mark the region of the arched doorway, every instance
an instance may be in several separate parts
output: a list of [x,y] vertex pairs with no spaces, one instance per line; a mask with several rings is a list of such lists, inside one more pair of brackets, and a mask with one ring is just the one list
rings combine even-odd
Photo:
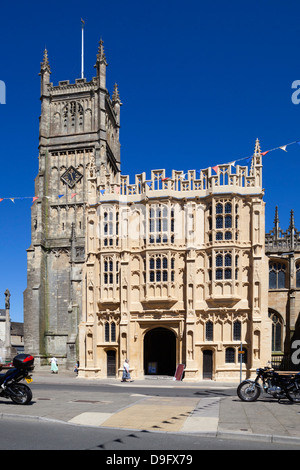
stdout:
[[213,369],[213,354],[212,350],[203,350],[203,379],[212,379]]
[[176,335],[170,330],[165,328],[159,327],[147,332],[144,338],[144,371],[145,375],[169,375],[174,376],[176,369]]
[[116,375],[116,351],[114,350],[109,350],[106,352],[107,356],[107,377],[115,377]]

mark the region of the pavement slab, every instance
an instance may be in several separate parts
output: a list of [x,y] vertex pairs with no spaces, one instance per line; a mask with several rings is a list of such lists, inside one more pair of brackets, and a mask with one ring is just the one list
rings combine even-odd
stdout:
[[[277,442],[288,440],[300,446],[300,404],[293,404],[286,400],[279,401],[263,395],[254,403],[243,402],[234,394],[233,396],[226,393],[227,388],[236,388],[236,384],[218,383],[211,381],[190,383],[178,382],[171,380],[140,380],[133,383],[122,384],[116,379],[89,380],[76,378],[73,374],[63,373],[53,376],[36,372],[34,376],[34,384],[58,384],[50,391],[47,387],[33,390],[33,401],[30,405],[22,407],[0,397],[0,418],[11,417],[56,420],[74,425],[78,425],[151,431],[181,433],[186,434],[191,433],[231,439],[263,440]],[[165,396],[157,396],[156,388],[194,389],[193,397]],[[93,387],[89,388],[88,384],[95,385],[110,385],[116,387],[113,394],[104,388]],[[125,387],[129,393],[118,392],[118,387]],[[147,396],[141,389],[137,394],[136,387],[147,390]],[[72,387],[65,388],[59,386],[64,384]]]
[[246,432],[250,434],[265,435],[271,435],[291,437],[296,437],[300,438],[300,404],[293,404],[286,400],[279,402],[277,400],[269,398],[261,399],[255,402],[242,402],[235,396],[223,398],[220,403],[218,431],[221,432],[225,431]]
[[190,415],[198,404],[199,400],[192,398],[186,398],[184,399],[176,397],[151,397],[143,399],[138,403],[128,407],[116,413],[103,423],[102,426],[142,430],[156,430],[170,432],[176,432],[180,431],[185,421]]

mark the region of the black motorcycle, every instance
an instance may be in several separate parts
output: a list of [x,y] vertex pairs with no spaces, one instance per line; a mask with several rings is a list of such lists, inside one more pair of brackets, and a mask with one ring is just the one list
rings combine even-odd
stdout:
[[240,383],[237,389],[237,396],[243,401],[252,402],[257,400],[262,392],[264,392],[279,400],[285,398],[287,398],[294,403],[300,403],[300,373],[297,373],[289,375],[281,375],[269,367],[256,369],[257,377],[253,380],[249,379]]
[[[15,404],[25,405],[30,403],[32,399],[32,392],[30,388],[25,384],[20,383],[21,380],[25,379],[29,384],[32,380],[30,373],[33,369],[34,358],[30,355],[22,354],[18,354],[13,360],[13,367],[9,369],[6,373],[0,373],[0,397],[8,398],[12,400]],[[1,366],[0,370],[2,370]]]

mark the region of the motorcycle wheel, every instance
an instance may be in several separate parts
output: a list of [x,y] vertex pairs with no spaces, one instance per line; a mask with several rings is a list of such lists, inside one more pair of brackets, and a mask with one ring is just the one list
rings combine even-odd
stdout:
[[293,388],[295,389],[291,390],[290,390],[286,392],[287,398],[294,403],[300,403],[300,389]]
[[11,390],[16,394],[10,396],[11,399],[15,404],[26,405],[30,403],[32,399],[32,393],[31,389],[24,384],[18,384],[16,383],[10,386]]
[[239,398],[243,401],[252,402],[256,401],[259,398],[260,394],[260,388],[256,387],[254,383],[247,382],[245,381],[246,382],[241,382],[237,389],[237,394]]

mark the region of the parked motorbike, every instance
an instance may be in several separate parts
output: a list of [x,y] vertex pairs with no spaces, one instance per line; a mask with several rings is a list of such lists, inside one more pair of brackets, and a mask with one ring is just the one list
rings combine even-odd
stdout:
[[245,380],[238,385],[237,392],[238,397],[243,401],[252,402],[257,400],[261,394],[261,392],[264,392],[279,400],[283,398],[287,398],[294,403],[300,403],[300,373],[297,373],[289,375],[281,375],[269,367],[256,369],[257,376],[255,380],[251,379]]
[[[13,368],[9,369],[6,373],[0,373],[0,397],[8,398],[12,400],[15,404],[26,405],[30,403],[32,399],[32,392],[30,388],[25,384],[20,383],[20,381],[25,379],[27,383],[33,382],[30,373],[33,369],[34,358],[30,355],[22,354],[18,354],[13,360]],[[0,369],[2,371],[2,365]]]

